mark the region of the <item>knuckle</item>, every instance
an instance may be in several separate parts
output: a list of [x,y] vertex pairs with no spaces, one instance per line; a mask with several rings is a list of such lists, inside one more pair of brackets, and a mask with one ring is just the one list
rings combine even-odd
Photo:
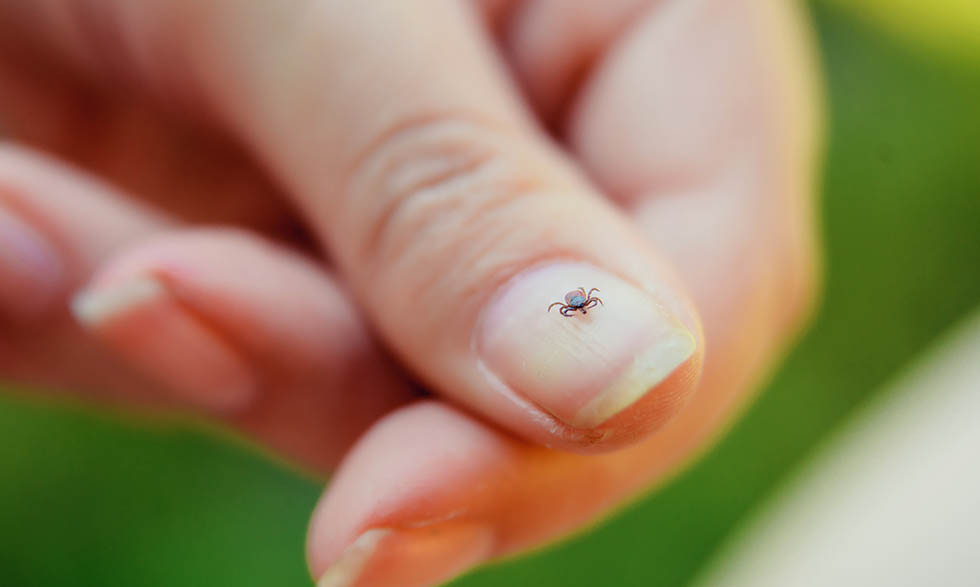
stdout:
[[418,271],[420,259],[437,259],[451,251],[455,264],[462,265],[474,260],[508,229],[500,220],[527,195],[539,187],[527,165],[525,156],[506,128],[474,117],[454,115],[432,117],[397,129],[386,136],[362,158],[351,175],[348,185],[347,229],[354,231],[352,261],[370,275],[377,275],[382,268],[388,273],[400,263],[413,265]]

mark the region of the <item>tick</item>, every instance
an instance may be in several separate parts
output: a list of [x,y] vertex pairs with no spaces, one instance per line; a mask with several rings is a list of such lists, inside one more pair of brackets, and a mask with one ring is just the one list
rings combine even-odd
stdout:
[[548,308],[549,313],[554,306],[560,306],[560,313],[564,316],[568,317],[572,316],[575,312],[579,311],[583,314],[587,314],[587,310],[594,307],[598,304],[604,304],[600,298],[592,296],[593,292],[599,292],[598,288],[591,288],[587,294],[584,288],[580,287],[575,290],[566,293],[564,297],[564,302],[556,302],[551,304]]

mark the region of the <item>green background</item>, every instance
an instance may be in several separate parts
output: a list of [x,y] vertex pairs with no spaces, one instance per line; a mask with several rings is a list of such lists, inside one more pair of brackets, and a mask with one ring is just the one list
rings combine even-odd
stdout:
[[[830,113],[829,146],[821,198],[827,267],[824,303],[813,325],[742,420],[707,457],[669,484],[590,532],[544,552],[476,572],[453,585],[682,585],[690,582],[733,529],[799,466],[822,437],[921,350],[980,302],[980,60],[976,51],[951,52],[877,25],[874,19],[830,1],[812,7],[826,72]],[[0,399],[0,585],[13,587],[82,586],[309,586],[303,555],[306,520],[319,494],[319,486],[245,449],[187,425],[176,427],[124,419],[71,405],[53,405],[13,395]]]

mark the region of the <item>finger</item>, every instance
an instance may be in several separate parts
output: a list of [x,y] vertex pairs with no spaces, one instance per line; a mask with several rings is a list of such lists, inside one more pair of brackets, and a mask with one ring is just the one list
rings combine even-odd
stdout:
[[[288,456],[325,471],[335,464],[345,449],[370,422],[411,396],[367,334],[348,300],[321,268],[294,252],[242,232],[227,230],[177,232],[177,225],[108,186],[40,154],[7,145],[0,150],[0,310],[5,318],[0,323],[0,374],[36,385],[76,390],[129,403],[144,402],[214,410]],[[91,282],[74,304],[87,330],[81,330],[68,313],[68,299],[83,282]],[[106,346],[93,344],[92,333],[104,339]]]
[[[745,279],[738,271],[772,263],[768,247],[784,250],[773,236],[762,247],[753,242],[755,232],[772,233],[770,222],[794,220],[756,203],[757,189],[805,208],[808,191],[798,176],[796,185],[779,184],[786,169],[799,170],[804,178],[812,174],[813,137],[808,118],[792,118],[767,137],[778,145],[795,144],[780,167],[772,166],[758,182],[716,182],[719,174],[704,174],[705,191],[675,194],[651,188],[640,201],[663,201],[664,211],[690,200],[704,218],[720,201],[706,196],[721,192],[754,208],[749,230],[726,232],[725,226],[751,220],[740,216],[716,220],[712,231],[688,231],[686,227],[699,226],[692,207],[691,217],[675,217],[658,225],[667,238],[689,244],[685,247],[662,246],[693,286],[698,306],[707,308],[705,328],[711,348],[699,392],[687,409],[656,435],[616,453],[585,458],[521,446],[455,412],[432,404],[403,409],[382,421],[366,435],[337,474],[319,506],[310,531],[310,561],[314,574],[347,573],[358,585],[358,569],[383,575],[395,585],[397,564],[389,559],[388,544],[399,553],[398,540],[411,540],[414,529],[423,527],[432,535],[462,527],[493,535],[492,547],[483,547],[487,558],[496,558],[541,545],[592,520],[650,483],[661,479],[705,446],[752,387],[770,356],[772,344],[785,333],[787,302],[768,289],[787,287],[778,281]],[[670,64],[695,72],[717,72],[740,62],[729,59],[744,44],[760,47],[758,56],[782,56],[781,69],[770,70],[771,78],[742,80],[744,84],[762,83],[768,103],[781,106],[804,90],[762,82],[798,83],[793,77],[812,67],[793,32],[801,25],[789,5],[735,5],[739,18],[726,18],[721,3],[700,3],[697,11],[680,2],[663,6],[664,13],[651,13],[650,19],[664,18],[659,28],[636,24],[636,30],[655,37],[668,32],[682,47],[672,46],[669,55],[700,55],[693,63],[661,58],[662,47],[642,57],[633,55],[634,79],[674,79],[683,75]],[[472,542],[460,541],[459,551],[449,547],[435,550],[431,585],[473,563]],[[374,543],[373,553],[346,549],[371,529],[385,529],[384,539]],[[789,257],[784,277],[812,272],[812,259]],[[416,427],[442,432],[408,443]],[[801,300],[788,303],[805,305],[812,278],[801,286]],[[718,52],[696,52],[717,39],[721,44]],[[750,25],[748,34],[737,35],[735,24]],[[719,255],[732,269],[710,264]],[[717,137],[706,132],[708,154]],[[356,487],[377,487],[369,494],[357,494]],[[796,227],[787,234],[807,235],[806,228]],[[623,157],[639,157],[639,153],[627,148]],[[616,113],[603,110],[591,116],[612,116]],[[618,88],[626,93],[631,88],[624,80]],[[646,112],[656,106],[644,101]],[[412,470],[398,463],[412,462]]]
[[[357,298],[391,347],[435,389],[536,440],[556,446],[606,448],[635,440],[665,421],[688,397],[698,372],[697,318],[670,273],[621,216],[590,188],[525,120],[472,16],[458,3],[440,3],[421,9],[392,1],[351,15],[341,2],[312,5],[310,13],[291,17],[291,39],[270,57],[225,65],[229,69],[250,67],[249,74],[222,91],[222,102],[234,109],[234,121],[290,187],[353,285]],[[587,312],[547,313],[548,306],[579,286],[599,289],[605,305]],[[397,61],[377,40],[400,47]]]
[[[571,105],[560,125],[573,151],[610,196],[628,210],[647,236],[677,267],[692,291],[705,321],[707,339],[718,361],[759,367],[811,307],[816,273],[813,198],[817,125],[813,57],[805,43],[808,33],[795,9],[775,3],[707,2],[651,4],[619,39],[612,35],[624,26],[616,23],[632,9],[629,0],[588,5],[577,15],[587,30],[574,29],[556,15],[562,3],[542,0],[527,4],[526,18],[512,23],[508,37],[518,75],[542,103],[552,103],[559,94]],[[702,393],[694,402],[724,411],[740,396],[730,387],[721,398]],[[592,68],[581,74],[581,37],[605,40],[591,55]],[[577,71],[588,81],[576,89],[569,80]]]
[[429,400],[396,411],[373,426],[345,459],[313,516],[308,536],[308,554],[311,571],[323,587],[335,585],[411,587],[440,584],[477,564],[533,548],[586,524],[676,465],[693,447],[693,437],[672,424],[639,444],[605,455],[580,455],[556,452],[522,443],[445,404]]
[[598,67],[610,46],[634,23],[646,12],[654,10],[657,6],[646,0],[609,0],[599,3],[588,0],[534,0],[519,3],[501,28],[502,47],[540,118],[553,127],[562,123],[581,85],[588,82],[591,71]]
[[1,250],[5,278],[0,308],[11,319],[35,316],[48,309],[112,250],[147,234],[164,229],[169,222],[165,216],[130,202],[96,180],[78,173],[38,152],[0,143],[0,207],[3,225],[0,235],[7,241]]
[[412,397],[408,386],[371,340],[343,291],[318,266],[295,253],[249,233],[230,229],[200,229],[168,233],[128,248],[101,268],[74,302],[75,314],[87,329],[126,358],[182,394],[185,401],[217,410],[280,452],[327,471],[368,425]]
[[114,396],[128,389],[134,400],[153,396],[163,391],[109,354],[96,349],[73,324],[68,315],[66,301],[71,291],[114,249],[166,227],[169,222],[163,217],[118,197],[111,188],[35,152],[5,144],[0,147],[0,263],[0,338],[4,343],[0,349],[0,372],[6,377],[39,387],[62,388],[68,385],[93,395]]
[[[667,3],[652,17],[638,23],[629,35],[608,53],[602,66],[583,89],[567,121],[569,143],[595,178],[630,211],[637,222],[680,269],[705,317],[706,336],[716,354],[714,362],[751,373],[765,367],[790,332],[794,332],[813,304],[816,263],[814,195],[818,120],[816,70],[801,9],[781,2],[721,2]],[[709,414],[723,415],[746,397],[743,389],[719,386],[697,397],[688,417]],[[648,105],[657,105],[640,118],[626,115]],[[714,227],[709,232],[685,229],[700,224]]]

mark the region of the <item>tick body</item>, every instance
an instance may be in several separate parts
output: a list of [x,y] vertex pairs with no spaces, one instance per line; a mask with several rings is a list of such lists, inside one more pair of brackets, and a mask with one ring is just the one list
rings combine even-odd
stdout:
[[580,287],[565,294],[564,298],[564,302],[556,302],[551,304],[548,309],[549,313],[554,306],[560,306],[559,312],[566,317],[570,317],[577,312],[587,314],[588,309],[592,308],[599,304],[603,304],[601,299],[592,295],[595,292],[599,292],[598,288],[593,288],[586,292],[585,288]]

